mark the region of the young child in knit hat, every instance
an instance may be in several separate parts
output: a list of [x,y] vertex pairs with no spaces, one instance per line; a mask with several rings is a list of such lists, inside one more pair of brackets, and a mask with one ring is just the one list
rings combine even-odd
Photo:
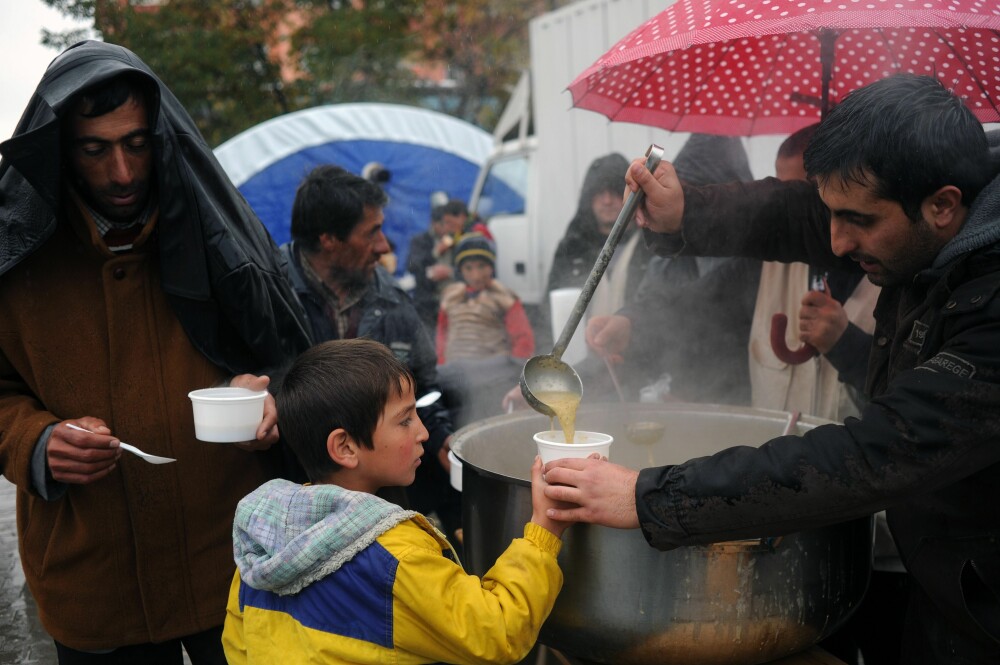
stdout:
[[304,352],[290,368],[276,397],[281,433],[312,482],[305,486],[282,479],[270,480],[239,502],[232,531],[237,571],[233,579],[222,640],[228,663],[515,663],[524,659],[536,640],[541,625],[551,611],[563,580],[557,559],[566,523],[551,520],[545,512],[559,505],[545,497],[540,457],[532,464],[532,515],[521,538],[514,539],[483,579],[467,574],[458,562],[449,557],[450,545],[425,517],[375,496],[379,488],[412,484],[428,433],[416,413],[413,376],[385,345],[361,338],[323,342]]
[[475,232],[461,236],[455,248],[454,259],[457,281],[447,287],[442,293],[436,333],[436,345],[439,365],[460,360],[480,360],[501,355],[522,361],[534,355],[534,335],[522,303],[516,293],[495,279],[496,250],[492,240],[479,233]]

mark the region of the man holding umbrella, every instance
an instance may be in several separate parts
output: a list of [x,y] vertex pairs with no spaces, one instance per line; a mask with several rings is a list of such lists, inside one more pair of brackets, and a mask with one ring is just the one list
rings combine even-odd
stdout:
[[773,181],[682,189],[670,164],[661,165],[654,178],[635,161],[626,177],[632,190],[642,188],[648,198],[638,218],[656,252],[741,255],[863,270],[882,290],[875,312],[876,324],[867,388],[871,401],[858,420],[816,428],[802,436],[779,437],[758,447],[740,446],[678,465],[637,471],[595,460],[563,460],[546,465],[547,495],[580,507],[550,511],[550,517],[642,530],[650,544],[660,549],[746,537],[778,535],[860,517],[885,509],[894,538],[912,580],[901,658],[902,663],[1000,663],[1000,350],[1000,168],[1000,136],[988,137],[962,101],[929,77],[902,75],[876,82],[849,95],[822,123],[805,155],[806,170],[817,184]]

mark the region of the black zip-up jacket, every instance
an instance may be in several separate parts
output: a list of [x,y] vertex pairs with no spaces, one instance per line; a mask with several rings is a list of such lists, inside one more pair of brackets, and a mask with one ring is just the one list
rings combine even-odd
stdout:
[[622,372],[622,376],[639,378],[646,383],[655,381],[664,371],[671,376],[670,392],[673,396],[685,401],[743,405],[750,404],[749,364],[747,340],[750,333],[762,264],[757,260],[741,258],[717,259],[712,267],[700,268],[696,257],[685,256],[668,260],[654,256],[633,299],[617,312],[633,322],[632,341],[625,355],[627,371]]
[[[642,470],[636,488],[637,513],[647,541],[659,549],[745,537],[782,534],[862,517],[884,509],[903,562],[933,609],[935,625],[945,630],[939,644],[972,641],[972,652],[990,656],[961,662],[999,662],[1000,652],[1000,176],[978,196],[960,233],[942,251],[935,263],[908,284],[884,287],[875,310],[876,324],[866,389],[871,400],[859,419],[849,418],[844,425],[821,426],[801,436],[779,437],[756,448],[757,441],[732,441],[735,447],[679,465]],[[686,188],[683,233],[674,235],[647,234],[647,240],[662,254],[740,255],[857,270],[852,261],[831,254],[828,212],[812,184],[769,180],[711,188]],[[958,662],[937,654],[922,662]]]

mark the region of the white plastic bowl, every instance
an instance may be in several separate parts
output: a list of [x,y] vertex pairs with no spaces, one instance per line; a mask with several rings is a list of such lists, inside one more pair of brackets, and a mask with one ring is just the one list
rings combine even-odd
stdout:
[[457,457],[453,451],[449,450],[447,457],[450,463],[450,483],[454,489],[460,492],[462,491],[462,461]]
[[564,434],[562,430],[548,430],[534,434],[534,440],[543,463],[547,463],[553,460],[567,458],[585,458],[596,451],[604,457],[610,458],[609,452],[613,437],[603,433],[576,430],[573,443],[566,443]]
[[207,442],[230,443],[256,440],[256,431],[262,420],[265,400],[268,391],[252,391],[244,388],[230,387],[221,387],[196,390],[187,394],[192,402],[196,438]]

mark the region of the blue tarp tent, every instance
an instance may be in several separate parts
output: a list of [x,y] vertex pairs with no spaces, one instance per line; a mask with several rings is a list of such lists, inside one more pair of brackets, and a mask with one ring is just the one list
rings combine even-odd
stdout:
[[290,217],[295,191],[303,176],[318,164],[333,163],[359,175],[367,163],[380,162],[390,173],[390,180],[382,185],[390,198],[385,210],[385,233],[396,247],[400,269],[404,269],[410,237],[429,227],[431,193],[442,190],[450,196],[467,202],[479,170],[492,148],[492,136],[471,124],[444,114],[409,106],[365,103],[323,106],[284,115],[251,128],[216,148],[214,154],[279,245],[290,239]]

